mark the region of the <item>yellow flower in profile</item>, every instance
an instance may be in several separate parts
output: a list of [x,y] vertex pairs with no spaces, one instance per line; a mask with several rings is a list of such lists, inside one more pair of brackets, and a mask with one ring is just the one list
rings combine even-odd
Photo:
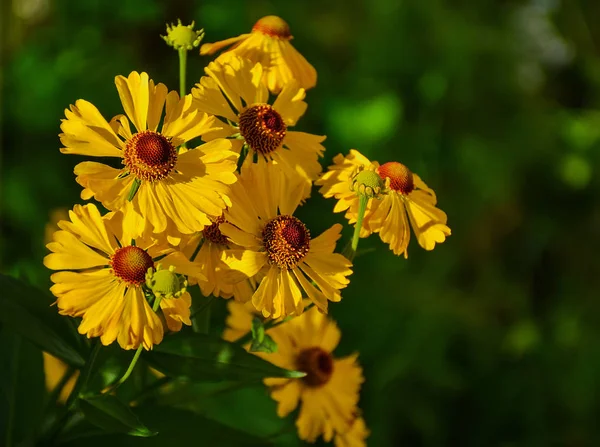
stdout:
[[[147,350],[161,342],[166,327],[172,331],[179,331],[183,324],[190,325],[190,312],[191,298],[183,286],[173,291],[170,283],[156,280],[169,278],[168,267],[175,267],[178,273],[193,276],[201,276],[182,253],[173,251],[172,247],[158,244],[156,240],[147,237],[131,238],[132,234],[124,224],[122,213],[110,213],[102,217],[94,204],[76,205],[69,213],[70,220],[57,223],[61,230],[54,232],[53,241],[46,246],[52,253],[44,257],[44,265],[53,270],[62,270],[50,276],[54,284],[50,290],[57,298],[59,314],[82,318],[78,331],[90,337],[100,337],[102,344],[108,345],[116,340],[123,349],[135,349],[142,345]],[[156,269],[154,257],[169,253],[160,261],[165,271],[157,270],[151,278],[157,295],[163,296],[157,308],[155,299],[153,308],[148,301],[149,290],[145,286],[148,275]]]
[[288,24],[282,19],[276,16],[266,16],[257,21],[253,27],[251,33],[213,43],[206,43],[201,46],[200,55],[209,55],[233,44],[235,45],[220,55],[216,60],[220,62],[225,62],[236,56],[248,58],[254,63],[260,62],[264,69],[260,78],[265,86],[272,92],[277,93],[290,81],[296,79],[301,87],[308,90],[316,85],[317,75],[315,68],[292,46],[290,41],[293,37]]
[[206,226],[203,231],[183,240],[179,248],[197,268],[203,277],[197,279],[190,277],[190,284],[198,284],[203,295],[207,297],[211,295],[216,297],[229,298],[234,297],[235,301],[244,302],[249,301],[256,287],[249,280],[237,282],[233,284],[225,279],[225,273],[230,269],[222,259],[225,250],[238,247],[229,240],[219,229],[219,225],[224,222],[224,216],[214,219],[210,226]]
[[255,280],[258,286],[252,297],[252,304],[266,317],[277,318],[293,314],[300,315],[304,309],[302,292],[323,312],[327,312],[328,300],[336,302],[341,300],[340,290],[349,283],[347,276],[351,274],[351,263],[343,256],[334,252],[336,241],[340,238],[341,225],[337,224],[315,238],[311,238],[310,232],[302,221],[293,215],[302,198],[303,184],[291,182],[286,178],[269,170],[265,161],[244,166],[238,182],[232,187],[233,206],[225,212],[226,223],[220,224],[220,232],[241,248],[225,250],[224,260],[231,270],[227,274],[231,281],[249,278]]
[[223,62],[211,62],[205,70],[206,74],[192,90],[192,95],[199,110],[221,117],[224,121],[219,123],[218,127],[223,129],[203,135],[204,140],[220,137],[230,138],[233,150],[239,153],[244,145],[249,149],[243,164],[248,164],[260,158],[267,160],[273,169],[281,170],[288,177],[298,177],[304,180],[304,197],[309,197],[313,179],[317,178],[322,169],[318,159],[325,150],[321,144],[326,137],[290,130],[306,111],[307,105],[304,101],[305,91],[293,80],[287,83],[272,105],[268,103],[269,95],[267,90],[260,82],[264,67],[259,63],[255,64],[239,57],[233,57]]
[[[360,387],[363,381],[362,370],[357,361],[357,353],[344,358],[334,358],[333,352],[340,340],[341,334],[336,324],[316,308],[312,308],[301,315],[272,328],[266,331],[278,345],[277,353],[254,353],[270,362],[285,369],[304,371],[305,377],[298,379],[267,378],[263,381],[270,389],[272,398],[278,402],[277,412],[279,417],[285,417],[300,404],[301,406],[296,424],[299,436],[303,441],[314,442],[321,434],[327,443],[333,439],[336,446],[351,447],[365,446],[365,439],[369,433],[360,414],[358,404]],[[233,341],[249,332],[253,315],[248,307],[238,303],[230,303],[228,307],[232,313],[227,320],[228,330],[224,335]]]
[[[156,84],[144,73],[132,72],[129,77],[117,76],[115,81],[126,115],[119,115],[107,122],[95,106],[84,100],[79,100],[65,111],[66,118],[62,122],[60,139],[64,146],[62,153],[121,158],[122,168],[114,168],[98,162],[81,162],[75,168],[77,182],[85,188],[81,194],[83,199],[95,198],[110,210],[122,210],[134,191],[131,211],[143,217],[141,231],[146,224],[156,233],[177,231],[188,234],[198,231],[211,224],[209,216],[218,216],[226,206],[232,205],[227,197],[228,185],[234,182],[238,155],[231,151],[231,143],[220,138],[193,150],[178,152],[177,147],[214,129],[215,118],[193,108],[191,94],[181,99],[175,91],[169,92],[164,84]],[[130,120],[136,129],[131,133]]]
[[376,162],[372,162],[357,151],[352,149],[349,155],[344,157],[340,154],[334,158],[334,165],[314,184],[321,185],[320,192],[325,198],[333,197],[338,200],[334,208],[334,212],[346,211],[345,216],[351,224],[356,222],[358,211],[358,197],[356,189],[356,175],[365,169],[373,169],[390,189],[378,198],[369,199],[360,235],[365,238],[372,233],[379,233],[381,240],[389,245],[394,254],[407,256],[411,225],[419,243],[425,250],[433,250],[436,243],[442,243],[452,233],[447,224],[447,215],[436,207],[437,200],[435,192],[424,183],[418,175],[412,172],[404,165],[398,162],[390,162],[380,165]]

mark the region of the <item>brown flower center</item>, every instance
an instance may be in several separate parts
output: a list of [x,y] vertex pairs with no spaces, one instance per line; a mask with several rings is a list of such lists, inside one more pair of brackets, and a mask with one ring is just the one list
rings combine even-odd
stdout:
[[123,162],[129,169],[130,173],[138,179],[151,182],[163,179],[174,169],[177,159],[177,153],[176,149],[166,137],[156,132],[147,130],[136,134],[127,142],[124,154]]
[[306,373],[306,376],[302,379],[307,386],[311,387],[317,387],[325,385],[330,380],[334,367],[333,359],[330,353],[318,347],[313,347],[301,351],[296,360],[298,370]]
[[306,255],[309,251],[310,241],[310,232],[302,222],[294,216],[286,215],[281,215],[267,222],[263,230],[263,243],[266,249],[269,261],[280,268],[288,270],[294,268]]
[[272,37],[288,40],[292,38],[289,26],[284,20],[277,16],[272,15],[266,16],[258,20],[253,27],[251,31],[256,31],[260,32],[265,35]]
[[266,155],[278,149],[283,141],[286,133],[286,126],[280,114],[271,106],[267,104],[253,105],[241,113],[239,117],[239,125],[240,133],[250,147],[255,151],[261,154]]
[[412,172],[404,165],[398,162],[389,162],[382,165],[377,169],[377,172],[383,179],[390,178],[390,188],[403,194],[406,195],[414,190],[414,181]]
[[112,256],[110,262],[113,273],[115,276],[132,285],[142,285],[145,281],[145,276],[149,268],[154,266],[151,256],[144,250],[135,246],[128,246],[117,249]]
[[202,232],[205,239],[216,244],[221,245],[227,245],[229,241],[227,237],[221,233],[219,228],[219,224],[225,222],[224,216],[219,216],[218,218],[214,219],[212,225],[206,226]]

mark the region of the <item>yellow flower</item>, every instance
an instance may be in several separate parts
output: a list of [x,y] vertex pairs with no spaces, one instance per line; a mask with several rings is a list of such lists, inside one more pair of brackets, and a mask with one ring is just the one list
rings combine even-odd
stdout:
[[315,238],[311,238],[309,231],[302,221],[292,216],[302,197],[303,183],[293,183],[281,175],[268,171],[265,161],[244,166],[239,179],[232,189],[233,206],[225,212],[226,223],[219,224],[221,232],[241,248],[226,250],[224,260],[232,270],[226,273],[232,282],[247,278],[254,278],[259,286],[252,296],[252,304],[266,317],[276,318],[293,314],[299,315],[303,312],[302,291],[323,311],[327,312],[328,300],[336,302],[341,300],[340,290],[349,283],[347,276],[351,274],[351,263],[343,256],[333,252],[341,230],[341,225],[337,224]]
[[235,44],[232,48],[222,53],[216,60],[221,62],[225,62],[236,56],[248,58],[254,63],[260,62],[264,68],[260,78],[263,83],[270,91],[277,93],[291,80],[297,80],[300,86],[305,89],[313,88],[316,84],[317,74],[314,68],[290,43],[292,36],[288,24],[282,19],[276,16],[266,16],[257,21],[253,27],[251,33],[213,43],[203,44],[200,49],[200,55],[212,54],[230,45]]
[[61,229],[54,233],[53,241],[46,246],[52,253],[44,257],[44,265],[53,270],[62,270],[50,276],[54,284],[50,290],[57,298],[59,314],[83,318],[77,331],[90,337],[98,337],[105,346],[117,340],[122,349],[135,349],[142,345],[146,349],[151,349],[154,344],[160,343],[166,326],[170,331],[179,331],[182,324],[191,325],[190,314],[191,296],[185,291],[179,298],[165,297],[160,300],[161,315],[151,307],[146,297],[148,290],[144,288],[147,274],[155,269],[154,257],[169,253],[160,261],[163,267],[175,266],[179,274],[201,276],[182,253],[173,251],[168,245],[159,245],[156,240],[147,237],[131,238],[132,234],[124,223],[122,213],[110,213],[102,217],[94,204],[76,205],[69,213],[70,220],[58,222]]
[[183,240],[179,248],[197,268],[203,276],[197,279],[190,277],[190,283],[194,285],[197,281],[203,295],[227,298],[234,297],[236,301],[245,302],[249,301],[256,287],[250,280],[242,281],[233,284],[225,279],[224,274],[229,268],[222,259],[225,250],[232,248],[239,248],[220,232],[219,225],[224,222],[224,217],[220,216],[214,220],[210,226],[205,227],[203,231]]
[[338,200],[334,208],[334,212],[346,211],[345,216],[351,224],[356,222],[358,210],[358,198],[355,185],[357,173],[364,169],[373,169],[386,183],[388,190],[378,198],[370,199],[366,211],[360,236],[366,237],[373,233],[379,233],[381,240],[389,245],[394,254],[407,256],[407,249],[410,237],[410,223],[420,246],[427,250],[433,250],[436,243],[442,243],[452,233],[447,224],[447,215],[436,207],[437,199],[434,191],[425,184],[418,175],[412,172],[404,165],[398,162],[389,162],[382,165],[370,161],[356,150],[350,150],[350,154],[344,158],[340,153],[334,159],[334,165],[314,184],[321,185],[320,191],[325,198],[333,197]]
[[[362,370],[357,361],[357,354],[342,358],[335,358],[332,353],[339,343],[341,335],[336,324],[316,308],[312,308],[301,315],[266,331],[278,345],[277,353],[257,353],[255,354],[274,364],[283,368],[302,371],[308,374],[302,379],[264,379],[265,384],[270,388],[272,398],[278,402],[277,412],[279,417],[285,417],[301,403],[301,407],[296,424],[300,439],[313,443],[321,434],[327,443],[333,438],[336,446],[355,447],[366,445],[364,440],[369,434],[361,417],[358,405],[360,386],[363,381]],[[228,330],[224,335],[230,339],[240,338],[251,329],[252,313],[248,307],[237,303],[230,303],[229,308],[232,313],[227,320]]]
[[272,168],[281,170],[287,177],[299,177],[304,179],[304,198],[309,196],[312,183],[323,170],[318,160],[325,150],[321,143],[326,137],[290,130],[306,111],[305,92],[293,79],[287,83],[272,105],[268,103],[268,90],[260,83],[263,67],[259,63],[255,64],[239,57],[233,57],[223,62],[211,62],[205,70],[208,76],[204,76],[192,91],[195,103],[200,110],[220,117],[228,122],[218,122],[221,130],[210,132],[202,137],[206,140],[219,137],[231,138],[232,149],[239,153],[244,145],[250,148],[243,164],[252,163],[255,159],[262,158],[268,160]]
[[365,439],[369,436],[370,433],[366,426],[366,423],[362,417],[357,417],[354,421],[349,431],[343,434],[339,434],[335,437],[334,442],[335,447],[365,447],[366,445]]
[[[59,385],[68,369],[68,365],[58,358],[51,355],[43,351],[43,360],[45,379],[46,388],[50,393]],[[58,397],[58,402],[65,403],[74,387],[80,371],[74,371],[72,376],[67,381],[64,385]]]
[[[131,202],[131,211],[143,217],[140,232],[147,224],[155,233],[179,231],[186,234],[198,231],[211,224],[209,216],[218,216],[226,206],[231,204],[227,196],[228,185],[234,182],[237,157],[228,141],[220,138],[193,150],[178,152],[176,147],[215,128],[215,118],[193,108],[191,95],[182,98],[162,84],[155,85],[146,73],[132,72],[128,78],[117,76],[115,82],[127,117],[119,114],[108,123],[95,106],[84,100],[79,100],[65,112],[66,119],[62,121],[60,139],[64,146],[60,152],[102,157],[119,157],[124,167],[116,169],[98,162],[83,162],[74,167],[78,183],[85,187],[80,196],[86,200],[94,197],[110,210],[122,210],[134,187],[140,185]],[[129,121],[133,122],[136,132],[132,134]],[[165,111],[160,131],[158,131],[164,107]]]

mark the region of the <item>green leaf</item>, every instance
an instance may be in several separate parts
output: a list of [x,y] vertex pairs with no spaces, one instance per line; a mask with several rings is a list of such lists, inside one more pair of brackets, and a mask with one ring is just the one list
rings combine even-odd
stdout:
[[273,353],[277,352],[278,347],[272,337],[265,333],[265,329],[263,321],[259,318],[255,316],[252,321],[251,334],[252,332],[252,341],[251,345],[249,349],[250,352],[258,352]]
[[163,406],[145,406],[147,407],[136,408],[136,412],[152,427],[158,430],[157,436],[141,439],[115,434],[98,436],[92,427],[84,425],[66,434],[61,440],[61,445],[72,447],[83,445],[90,447],[104,447],[108,445],[112,447],[133,447],[137,446],[148,447],[163,447],[171,445],[192,446],[200,445],[205,446],[273,446],[274,442],[232,427],[191,411]]
[[145,354],[143,358],[155,368],[168,376],[185,377],[194,380],[208,380],[257,381],[267,377],[300,378],[306,375],[301,372],[282,369],[248,352],[238,345],[208,335],[193,333],[180,333],[167,339],[153,350]]
[[148,437],[156,435],[158,433],[148,429],[138,418],[129,407],[120,401],[116,397],[109,395],[99,395],[80,399],[79,405],[86,419],[93,424],[110,433],[125,433],[132,436]]
[[277,345],[270,335],[265,334],[262,342],[258,342],[253,340],[251,345],[249,349],[250,352],[276,353],[278,349]]
[[0,273],[0,289],[2,293],[0,297],[0,322],[7,329],[19,334],[43,350],[61,359],[72,366],[79,368],[85,364],[82,346],[78,345],[78,340],[69,324],[66,317],[59,315],[57,309],[52,307],[52,298],[38,289],[28,285],[21,281]]

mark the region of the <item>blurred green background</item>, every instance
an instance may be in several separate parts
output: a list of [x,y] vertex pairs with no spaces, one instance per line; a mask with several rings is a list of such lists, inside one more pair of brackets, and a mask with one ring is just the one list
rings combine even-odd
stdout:
[[[600,196],[597,172],[600,159],[600,3],[589,0],[492,0],[443,2],[439,0],[301,1],[159,0],[1,0],[1,221],[0,272],[19,274],[45,289],[49,274],[42,266],[44,226],[52,209],[82,202],[71,169],[85,157],[60,155],[58,135],[64,108],[80,97],[93,102],[107,118],[122,112],[113,76],[139,70],[177,90],[177,56],[160,38],[167,22],[195,20],[206,32],[207,43],[247,32],[258,18],[275,13],[289,22],[296,46],[318,70],[318,86],[307,94],[309,108],[296,129],[327,135],[324,167],[335,154],[356,148],[378,162],[399,160],[421,176],[438,194],[440,208],[447,212],[453,236],[429,253],[411,241],[408,261],[394,256],[376,236],[361,242],[361,248],[372,250],[356,259],[354,275],[341,303],[330,307],[343,332],[339,355],[359,351],[366,378],[360,404],[372,433],[369,446],[600,446],[600,264],[595,260],[600,244]],[[279,421],[263,389],[259,387],[215,399],[221,421],[250,432],[268,431]],[[334,203],[315,193],[299,214],[316,235],[343,217],[331,213]],[[209,60],[194,52],[189,55],[188,80],[197,81]],[[222,301],[212,323],[216,332],[223,326],[224,308]],[[40,367],[39,352],[32,351],[31,368]]]

